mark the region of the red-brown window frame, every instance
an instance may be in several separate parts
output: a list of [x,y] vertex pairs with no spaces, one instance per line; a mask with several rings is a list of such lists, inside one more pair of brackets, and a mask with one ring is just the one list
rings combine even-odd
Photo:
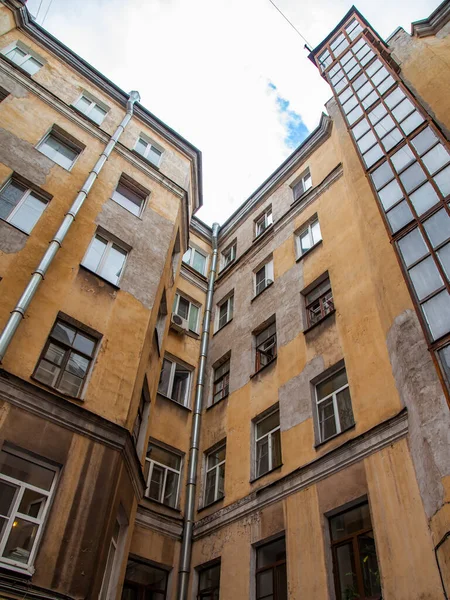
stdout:
[[267,571],[271,571],[273,580],[273,600],[287,600],[287,598],[281,598],[278,593],[278,591],[275,584],[276,580],[276,571],[277,567],[284,565],[286,566],[286,581],[287,579],[287,561],[286,548],[284,554],[284,558],[277,561],[267,566],[258,568],[258,551],[266,546],[278,541],[283,538],[285,542],[285,537],[284,536],[260,545],[256,549],[256,568],[255,572],[256,594],[256,600],[266,597],[267,596],[260,596],[259,591],[258,578],[258,574]]

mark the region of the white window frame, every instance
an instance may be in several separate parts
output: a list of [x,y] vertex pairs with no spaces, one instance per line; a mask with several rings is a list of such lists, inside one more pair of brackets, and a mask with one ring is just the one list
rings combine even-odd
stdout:
[[[8,186],[12,184],[16,184],[19,186],[28,188],[25,191],[21,199],[11,212],[6,218],[0,220],[4,220],[12,225],[18,229],[29,235],[32,231],[34,227],[40,219],[46,208],[50,200],[35,190],[26,186],[26,184],[22,183],[18,180],[12,177],[0,188],[0,195]],[[26,201],[31,194],[34,196],[45,205],[40,216],[32,228],[28,231],[20,227],[16,224],[12,222],[14,217]]]
[[[270,285],[274,282],[274,278],[273,257],[268,260],[262,265],[261,265],[255,270],[253,274],[254,286],[254,296],[256,297]],[[264,279],[257,284],[257,275],[264,269]]]
[[257,238],[269,228],[273,224],[273,220],[272,207],[270,206],[254,221],[255,225],[255,238]]
[[[78,111],[86,116],[90,119],[95,123],[100,126],[107,115],[109,111],[109,107],[104,103],[97,99],[95,97],[85,90],[82,92],[73,104],[73,107]],[[90,113],[96,105],[99,108],[105,113],[100,122],[98,122],[91,117],[90,118]],[[81,99],[84,99],[91,103],[87,111],[82,110],[77,104],[79,103]]]
[[[221,256],[221,270],[225,269],[230,264],[235,261],[236,257],[237,242],[233,242],[232,244],[228,246],[225,250],[222,251]],[[229,254],[230,258],[226,258]]]
[[[165,506],[176,509],[179,505],[180,494],[181,476],[183,464],[183,457],[180,453],[170,450],[166,447],[150,440],[149,446],[157,446],[166,452],[175,456],[179,459],[179,470],[175,469],[150,458],[151,457],[146,456],[145,461],[149,463],[149,470],[146,483],[146,488],[144,494],[145,497],[149,499],[160,503]],[[155,500],[146,494],[150,487],[153,470],[155,463],[159,468],[164,469],[164,479],[163,484],[161,487],[161,498],[164,498],[167,481],[167,472],[170,471],[178,475],[178,482],[175,502],[173,507],[166,504],[161,500]]]
[[[273,321],[263,328],[254,334],[255,346],[255,373],[258,372],[277,358],[277,338],[276,321]],[[262,364],[261,356],[267,355],[267,351],[272,348],[274,348],[274,357],[265,364]],[[258,337],[267,331],[272,328],[274,329],[273,333],[262,342],[258,343]]]
[[[345,389],[349,388],[348,377],[347,378],[347,383],[327,396],[319,400],[318,397],[317,387],[323,383],[338,376],[342,372],[346,371],[345,367],[338,370],[329,376],[318,382],[314,386],[316,405],[317,431],[318,429],[319,442],[324,442],[333,438],[342,432],[340,421],[338,406],[337,395]],[[322,432],[319,409],[319,405],[331,398],[333,399],[333,405],[334,417],[336,428],[336,432],[334,435],[324,438]],[[351,393],[350,395],[350,403],[351,401]]]
[[[7,522],[4,533],[0,539],[0,565],[22,573],[29,573],[33,574],[35,570],[33,566],[37,551],[48,516],[51,505],[54,497],[58,479],[59,469],[54,465],[18,449],[3,445],[1,450],[54,472],[54,475],[50,490],[45,490],[1,473],[0,474],[0,480],[18,488]],[[16,517],[31,523],[38,525],[37,532],[27,563],[16,561],[3,557],[2,555],[7,542]],[[32,517],[19,512],[19,507],[26,489],[37,492],[48,498],[38,517]]]
[[[161,163],[162,157],[164,153],[164,148],[147,136],[145,133],[141,132],[138,137],[136,141],[134,149],[138,154],[144,158],[153,165],[159,167]],[[159,158],[157,162],[156,162],[147,157],[150,153],[152,147],[155,150],[159,153]],[[140,140],[146,144],[147,144],[146,150],[143,154],[137,150],[138,145]]]
[[[141,186],[132,180],[128,175],[122,174],[119,179],[111,195],[111,200],[136,217],[141,218],[147,203],[150,193]],[[141,198],[141,203],[139,207],[139,211],[137,214],[125,206],[113,196],[117,193],[123,195],[117,190],[120,185]],[[128,197],[127,199],[132,202]]]
[[[118,287],[123,276],[128,258],[129,250],[114,240],[101,230],[95,233],[90,243],[81,263],[85,268],[94,273]],[[117,283],[111,281],[101,273],[107,261],[107,258],[113,246],[115,246],[124,252],[125,252],[125,259]],[[107,242],[107,244],[96,270],[93,270],[84,263],[94,242],[97,237]]]
[[[82,151],[81,147],[76,145],[76,144],[65,137],[63,133],[54,128],[51,128],[40,141],[35,148],[39,151],[50,160],[65,170],[70,172],[78,159]],[[57,161],[49,157],[43,152],[39,149],[47,142],[47,140],[52,137],[60,143],[76,153],[76,156],[74,157],[70,166],[66,167],[62,165]]]
[[179,315],[182,319],[183,317],[177,312],[179,307],[180,297],[184,300],[189,303],[188,313],[187,320],[189,324],[191,312],[191,307],[194,306],[198,310],[196,323],[194,329],[189,330],[198,334],[199,332],[199,327],[201,310],[201,306],[195,302],[194,302],[180,292],[177,291],[175,295],[173,310],[173,313]]
[[[205,454],[205,468],[204,491],[203,505],[208,506],[213,503],[225,497],[225,490],[221,496],[219,493],[219,481],[220,467],[224,466],[223,467],[225,471],[226,455],[226,442],[222,443],[216,448],[208,450]],[[215,471],[214,498],[207,503],[206,495],[207,493],[207,488],[208,474]],[[208,468],[208,463],[210,456],[217,453],[222,450],[225,450],[225,456],[223,460],[216,465]],[[225,480],[225,473],[224,471],[224,482]]]
[[[101,587],[99,595],[99,600],[108,600],[116,597],[119,574],[120,574],[120,566],[123,558],[124,544],[128,527],[128,523],[125,512],[121,504],[115,522],[120,527],[117,536],[117,540],[114,539],[114,530],[111,538]],[[111,569],[108,574],[108,565],[111,564]],[[110,555],[113,554],[112,560],[110,563]]]
[[[1,54],[9,60],[15,65],[24,70],[30,77],[34,75],[45,65],[47,61],[41,57],[38,53],[35,52],[20,40],[17,41],[10,44],[1,50]],[[9,53],[17,48],[26,54],[20,63],[18,63],[6,56]],[[22,66],[31,59],[40,64],[41,66],[36,72],[31,74]]]
[[[280,417],[279,407],[277,407],[266,414],[254,420],[255,457],[254,465],[255,471],[255,478],[261,477],[280,465],[274,467],[273,460],[274,462],[273,453],[273,434],[280,430],[280,452],[281,450],[281,440]],[[258,443],[265,438],[268,438],[268,470],[263,473],[258,473]],[[278,426],[266,433],[258,437],[258,425],[268,418],[270,418],[274,413],[278,413]]]
[[[322,234],[318,217],[316,216],[301,228],[300,228],[296,234],[296,253],[298,257],[302,256],[308,252],[322,241]],[[310,243],[310,248],[304,251],[302,250],[301,243],[301,239],[306,233],[308,234]],[[317,222],[319,229],[320,239],[315,242],[312,233],[312,228]]]
[[[193,270],[202,275],[206,277],[206,273],[208,265],[208,255],[205,251],[201,250],[195,246],[190,245],[188,249],[184,254],[182,258],[182,262],[190,266]],[[205,258],[205,263],[204,272],[198,271],[194,266],[194,258],[196,252],[201,255]],[[184,258],[189,250],[190,251],[188,260],[184,260]]]
[[[311,189],[313,185],[312,182],[312,176],[308,167],[302,174],[292,185],[292,189],[294,197],[294,202],[303,196],[307,191]],[[296,192],[297,189],[301,189],[300,193]]]
[[[192,369],[183,363],[174,358],[170,356],[166,355],[163,359],[161,370],[161,374],[162,372],[165,359],[166,360],[171,363],[171,367],[168,386],[168,391],[166,395],[159,391],[160,384],[158,387],[158,393],[164,397],[168,398],[177,404],[180,404],[185,407],[189,408],[190,404],[191,387],[192,377]],[[183,403],[178,402],[172,398],[174,378],[175,378],[176,368],[177,365],[181,366],[184,369],[189,372],[188,381],[186,388],[185,397]]]
[[[224,327],[228,323],[232,320],[234,313],[234,291],[219,303],[217,304],[216,331],[218,331]],[[222,324],[220,315],[221,309],[226,303],[226,321]]]

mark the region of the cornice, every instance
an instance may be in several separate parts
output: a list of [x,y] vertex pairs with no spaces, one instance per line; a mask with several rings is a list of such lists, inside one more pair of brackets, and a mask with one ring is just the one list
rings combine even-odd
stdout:
[[145,483],[140,462],[138,457],[130,434],[128,430],[77,405],[5,371],[0,369],[0,399],[9,403],[38,417],[49,421],[117,451],[121,453],[136,496],[139,500],[143,496]]
[[[34,39],[38,43],[54,54],[105,93],[119,104],[125,107],[129,95],[120,88],[38,24],[31,16],[27,8],[16,0],[0,0],[13,11],[17,26]],[[193,168],[194,212],[203,205],[202,178],[202,156],[200,150],[159,119],[138,102],[134,108],[134,116],[139,119],[160,135],[164,139],[192,160]]]
[[200,236],[204,238],[207,242],[212,243],[212,228],[202,221],[197,217],[193,216],[190,223],[190,227],[193,233]]
[[450,0],[444,0],[431,14],[428,18],[411,23],[411,35],[418,37],[424,37],[437,34],[439,30],[447,24],[450,20]]
[[196,522],[194,526],[194,540],[208,535],[229,524],[247,517],[260,510],[318,482],[395,443],[405,437],[408,432],[408,416],[405,408],[400,413],[354,439],[348,441],[341,446],[333,450],[278,480],[256,490],[244,498]]
[[137,510],[135,523],[143,528],[147,528],[162,534],[173,538],[177,540],[181,540],[183,529],[183,519],[172,518],[168,516],[160,514],[141,505],[139,505]]
[[260,186],[225,222],[221,227],[219,234],[219,241],[232,232],[248,215],[260,202],[273,192],[274,188],[290,176],[295,169],[315,150],[331,135],[332,123],[332,119],[327,114],[322,113],[319,125],[304,141]]
[[208,288],[207,280],[206,281],[195,273],[195,272],[183,263],[182,263],[180,271],[180,275],[186,280],[193,285],[197,287],[206,293]]

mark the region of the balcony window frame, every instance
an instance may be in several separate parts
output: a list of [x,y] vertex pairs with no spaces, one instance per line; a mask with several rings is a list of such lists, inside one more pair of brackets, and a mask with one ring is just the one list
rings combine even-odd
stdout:
[[[192,385],[193,368],[170,355],[164,355],[163,362],[161,369],[160,381],[158,387],[158,394],[162,395],[162,396],[171,400],[177,404],[186,408],[190,408],[191,383]],[[183,402],[180,402],[172,397],[174,386],[175,378],[177,371],[177,367],[179,367],[181,371],[188,373],[187,383],[184,394]],[[171,364],[169,376],[167,383],[167,393],[161,392],[162,376],[164,369],[164,362],[167,362]]]
[[[282,466],[281,430],[280,425],[280,413],[279,406],[278,404],[256,417],[253,421],[254,445],[254,480],[258,479],[269,473],[275,469]],[[278,425],[262,435],[258,435],[258,426],[266,420],[270,418],[278,412]],[[263,440],[267,437],[268,459],[268,467],[266,471],[261,471],[260,464],[264,455],[260,455],[259,448],[263,446]],[[274,463],[274,444],[278,444],[279,448],[279,463]],[[278,437],[278,441],[274,442],[274,438]]]
[[[180,498],[181,480],[183,464],[183,454],[179,451],[164,444],[156,440],[150,439],[145,459],[145,464],[148,465],[148,471],[146,474],[146,487],[144,493],[144,497],[148,499],[173,509],[178,509]],[[151,452],[154,446],[171,455],[179,461],[178,465],[178,469],[170,466],[151,458]],[[149,495],[152,482],[152,478],[155,466],[163,471],[163,479],[159,494],[159,499],[152,497]],[[177,481],[174,501],[172,505],[164,501],[166,493],[167,480],[169,471],[177,476]]]
[[258,238],[273,225],[273,219],[272,206],[268,206],[260,216],[256,218],[254,222],[255,238],[256,240]]
[[[199,330],[201,311],[201,306],[187,297],[182,292],[176,291],[174,298],[174,305],[173,303],[172,313],[175,314],[188,321],[189,331],[199,335]],[[181,299],[188,303],[187,317],[185,317],[178,312]],[[196,309],[197,313],[195,320],[195,327],[191,327],[191,316],[192,308]]]
[[[0,537],[0,567],[23,573],[34,574],[34,562],[56,492],[60,472],[60,468],[53,463],[35,455],[8,444],[4,443],[0,450],[0,453],[4,452],[41,467],[54,473],[50,489],[46,490],[0,472],[0,482],[7,486],[15,487],[16,491],[9,510],[10,514],[3,517],[6,522],[5,529]],[[9,559],[2,556],[17,516],[23,521],[37,525],[37,531],[26,563]],[[26,490],[39,493],[46,497],[46,503],[40,508],[37,518],[19,511],[22,500]]]
[[[45,211],[52,197],[47,193],[32,186],[26,181],[16,175],[12,175],[0,188],[0,201],[5,190],[10,186],[16,186],[16,188],[23,188],[24,190],[21,198],[6,217],[0,217],[0,219],[8,223],[29,236]],[[28,230],[13,221],[18,213],[22,210],[30,196],[37,200],[44,205],[38,217],[30,229]]]
[[[118,288],[120,287],[120,283],[124,273],[129,255],[130,249],[124,243],[119,241],[113,236],[102,229],[98,229],[94,235],[80,264],[86,269],[97,275],[106,281]],[[111,280],[111,279],[103,273],[108,264],[108,258],[110,257],[112,249],[124,256],[124,259],[119,274],[116,281]],[[105,245],[100,259],[95,269],[87,264],[88,257],[96,240],[100,241]]]
[[[205,464],[204,487],[203,505],[205,507],[218,501],[225,497],[225,491],[224,487],[225,483],[226,448],[226,441],[221,442],[213,448],[205,452]],[[224,450],[223,459],[210,467],[209,464],[210,459],[217,455]],[[210,479],[212,479],[214,490],[212,499],[208,499],[208,494],[209,490],[212,486],[208,484]],[[220,489],[221,473],[222,473],[223,490]]]

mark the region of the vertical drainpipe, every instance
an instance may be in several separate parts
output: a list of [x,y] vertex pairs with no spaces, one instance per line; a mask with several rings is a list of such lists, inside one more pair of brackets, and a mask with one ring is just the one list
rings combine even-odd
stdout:
[[185,512],[185,520],[181,547],[178,585],[177,600],[187,600],[192,550],[192,540],[194,520],[196,484],[198,466],[201,417],[205,380],[205,372],[208,349],[213,297],[218,255],[218,241],[219,223],[214,223],[212,227],[212,241],[213,251],[208,280],[208,287],[202,332],[200,356],[194,408],[191,430],[191,439],[189,455],[188,475],[186,485]]
[[76,197],[57,232],[51,241],[38,267],[33,273],[29,282],[11,315],[0,337],[0,364],[6,352],[37,290],[60,247],[79,211],[99,174],[132,116],[135,102],[141,100],[138,91],[131,91],[127,103],[125,116],[106,146]]

